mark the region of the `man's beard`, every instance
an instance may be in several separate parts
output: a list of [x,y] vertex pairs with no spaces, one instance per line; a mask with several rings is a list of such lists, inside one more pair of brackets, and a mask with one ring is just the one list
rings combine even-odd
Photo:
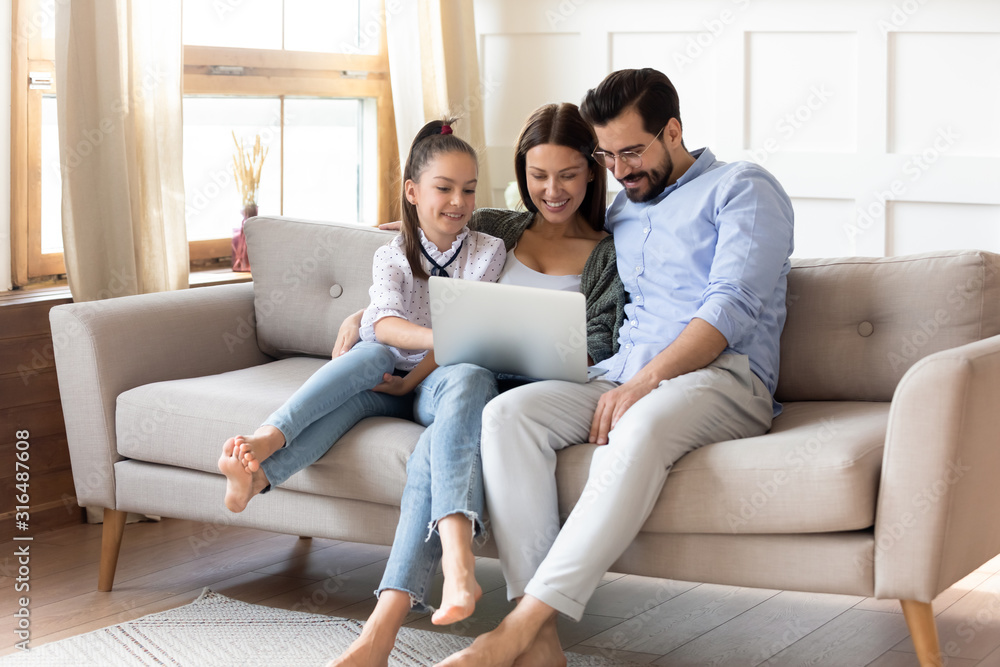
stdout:
[[[652,168],[647,171],[637,172],[631,175],[638,176],[645,176],[649,185],[648,190],[644,191],[637,189],[630,189],[626,188],[626,195],[629,200],[636,203],[642,203],[650,201],[660,195],[668,185],[668,181],[673,170],[673,165],[669,154],[665,154],[664,161],[655,168]],[[619,181],[624,187],[624,182]]]

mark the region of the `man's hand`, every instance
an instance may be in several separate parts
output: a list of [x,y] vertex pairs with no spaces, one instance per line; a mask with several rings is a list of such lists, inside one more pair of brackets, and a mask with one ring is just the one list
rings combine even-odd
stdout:
[[338,336],[331,357],[335,358],[343,354],[352,348],[360,339],[360,331],[361,321],[364,310],[360,310],[352,315],[347,317],[342,324],[338,332]]
[[402,396],[413,390],[411,383],[407,383],[405,378],[394,375],[386,372],[383,377],[383,382],[374,387],[372,391],[397,396]]
[[393,222],[383,223],[378,225],[378,229],[388,231],[399,231],[401,228],[401,221],[391,221]]
[[631,406],[649,393],[658,386],[658,382],[646,380],[645,374],[640,373],[625,383],[603,394],[600,399],[594,416],[589,436],[589,442],[604,445],[608,443],[608,435],[620,419]]

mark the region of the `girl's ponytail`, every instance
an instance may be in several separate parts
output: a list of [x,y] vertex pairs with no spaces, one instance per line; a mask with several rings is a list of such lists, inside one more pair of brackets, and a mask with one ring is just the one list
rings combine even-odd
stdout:
[[476,153],[472,146],[451,131],[451,126],[457,119],[443,119],[429,122],[418,132],[413,141],[402,173],[401,212],[401,230],[404,250],[414,278],[426,280],[428,276],[421,263],[419,223],[416,207],[407,200],[405,190],[405,184],[407,180],[418,182],[428,163],[439,154],[455,151],[466,153],[478,162]]

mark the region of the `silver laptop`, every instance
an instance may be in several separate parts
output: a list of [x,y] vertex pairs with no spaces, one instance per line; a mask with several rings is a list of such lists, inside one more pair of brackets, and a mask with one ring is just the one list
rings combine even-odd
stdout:
[[588,377],[585,299],[582,293],[431,276],[429,280],[430,308],[434,340],[435,360],[440,365],[472,363],[499,373],[506,373],[533,379],[586,382]]

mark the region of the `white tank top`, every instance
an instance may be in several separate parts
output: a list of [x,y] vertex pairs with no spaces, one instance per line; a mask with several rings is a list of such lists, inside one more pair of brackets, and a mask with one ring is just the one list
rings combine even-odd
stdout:
[[505,264],[497,283],[570,291],[580,291],[581,275],[549,275],[531,269],[518,260],[515,254],[516,247],[507,253]]

